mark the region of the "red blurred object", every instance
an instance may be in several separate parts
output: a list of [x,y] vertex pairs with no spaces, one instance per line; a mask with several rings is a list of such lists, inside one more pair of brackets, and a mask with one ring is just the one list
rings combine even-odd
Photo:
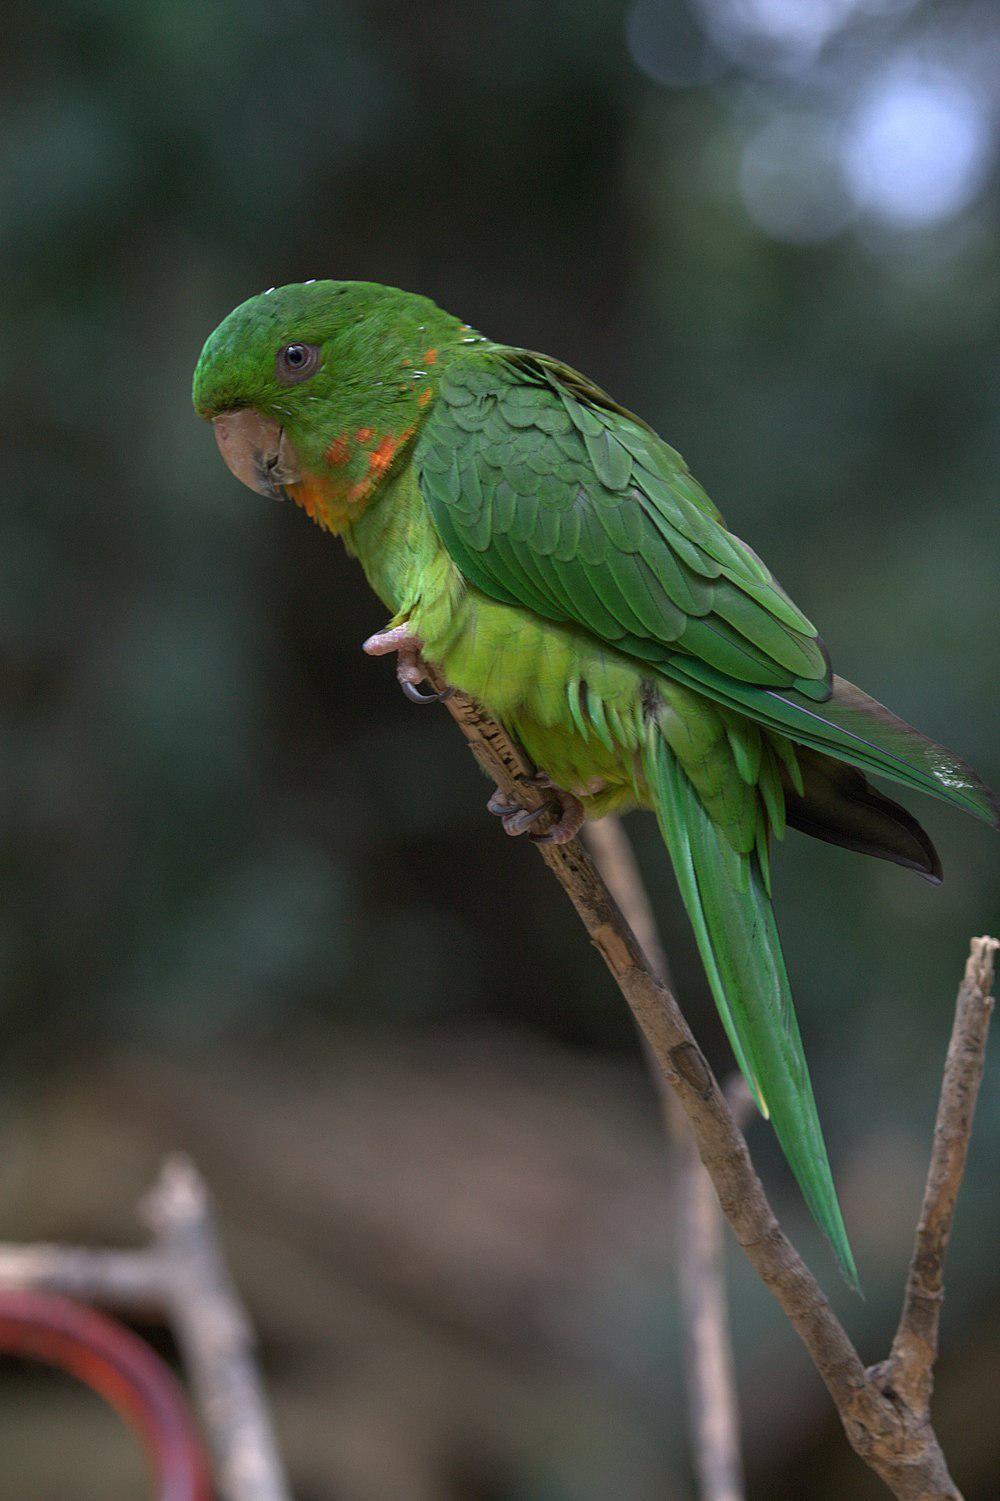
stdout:
[[0,1290],[0,1352],[47,1363],[72,1374],[113,1406],[140,1436],[155,1474],[157,1501],[212,1501],[212,1488],[201,1440],[182,1388],[165,1362],[142,1340],[118,1322],[86,1306],[54,1294],[22,1290]]

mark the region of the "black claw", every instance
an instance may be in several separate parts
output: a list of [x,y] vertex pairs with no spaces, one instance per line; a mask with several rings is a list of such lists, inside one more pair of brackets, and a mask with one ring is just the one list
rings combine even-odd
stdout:
[[520,835],[550,809],[544,805],[534,810],[523,810],[507,815],[504,819],[505,832],[515,836]]
[[439,692],[435,691],[428,693],[423,692],[414,684],[406,680],[401,680],[401,688],[408,699],[415,704],[424,705],[440,702],[449,697],[455,690],[450,686]]
[[556,831],[552,832],[532,835],[532,842],[538,844],[547,844],[551,843],[564,842]]

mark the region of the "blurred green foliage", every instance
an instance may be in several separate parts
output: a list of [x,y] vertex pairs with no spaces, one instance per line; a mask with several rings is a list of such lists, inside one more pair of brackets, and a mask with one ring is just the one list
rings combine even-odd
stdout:
[[[860,224],[816,245],[783,243],[755,224],[740,195],[740,151],[756,121],[802,96],[803,79],[752,71],[728,57],[704,87],[658,87],[628,55],[623,4],[267,3],[262,0],[18,0],[6,10],[0,142],[4,465],[0,552],[0,650],[3,656],[3,1069],[6,1085],[125,1044],[190,1052],[306,1034],[332,1049],[344,1028],[384,1037],[491,1020],[634,1059],[633,1028],[559,893],[527,849],[508,844],[482,810],[487,792],[445,715],[408,707],[388,670],[358,651],[383,616],[358,571],[301,515],[250,496],[230,478],[189,405],[189,377],[203,338],[233,305],[261,287],[311,276],[363,277],[421,290],[495,337],[554,352],[590,373],[678,446],[726,514],[823,630],[838,669],[1000,781],[996,733],[996,411],[1000,285],[995,179],[953,220],[907,233]],[[883,1337],[900,1284],[902,1238],[884,1245],[864,1216],[910,1220],[966,937],[996,923],[991,834],[939,805],[918,809],[942,849],[947,881],[937,892],[901,872],[790,836],[777,861],[777,904],[824,1117],[859,1241],[869,1243],[865,1337]],[[1000,1051],[994,1048],[955,1246],[948,1324],[955,1342],[994,1296],[1000,1212],[991,1183],[1000,1140]],[[684,999],[720,1068],[730,1066],[653,825],[633,821]],[[840,80],[929,22],[927,7],[903,8],[854,37]],[[739,1293],[761,1338],[774,1315],[747,1279]],[[901,1141],[909,1172],[878,1172],[885,1141]],[[786,1182],[763,1133],[756,1142],[772,1182]],[[980,12],[959,3],[947,8],[956,25]]]

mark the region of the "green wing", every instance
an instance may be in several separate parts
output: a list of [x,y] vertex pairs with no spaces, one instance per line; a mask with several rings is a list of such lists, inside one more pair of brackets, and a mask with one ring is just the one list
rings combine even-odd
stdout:
[[443,541],[464,575],[486,594],[554,620],[574,621],[615,647],[796,742],[958,805],[988,822],[999,822],[997,799],[964,763],[831,672],[822,640],[749,547],[731,533],[678,454],[640,421],[579,374],[543,356],[496,348],[460,357],[442,370],[436,401],[414,450],[421,488]]
[[574,372],[545,358],[516,351],[500,351],[456,361],[441,374],[437,400],[414,454],[421,486],[443,540],[465,576],[490,596],[533,609],[549,619],[575,621],[624,652],[664,669],[674,657],[693,657],[744,684],[790,688],[820,701],[829,695],[829,664],[815,629],[783,592],[753,551],[726,530],[716,510],[676,453],[639,421]]

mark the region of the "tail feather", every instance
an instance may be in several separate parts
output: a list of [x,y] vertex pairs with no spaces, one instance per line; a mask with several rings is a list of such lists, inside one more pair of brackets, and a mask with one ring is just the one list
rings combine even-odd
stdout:
[[830,1240],[846,1281],[858,1290],[858,1278],[832,1178],[795,1015],[770,899],[756,856],[737,853],[714,824],[668,745],[656,734],[645,753],[647,778],[654,794],[659,821],[717,1006],[742,1072],[772,1123],[811,1212]]

